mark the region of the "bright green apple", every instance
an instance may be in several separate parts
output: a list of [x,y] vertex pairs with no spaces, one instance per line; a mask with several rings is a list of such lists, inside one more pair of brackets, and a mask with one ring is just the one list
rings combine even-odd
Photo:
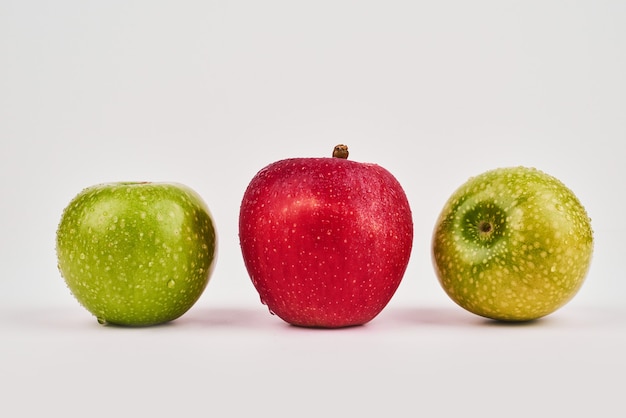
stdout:
[[152,325],[174,320],[189,310],[202,294],[209,280],[214,264],[216,252],[216,233],[212,217],[206,205],[199,195],[187,186],[175,183],[121,182],[96,185],[85,189],[74,198],[64,210],[57,230],[56,245],[59,271],[76,299],[102,323],[136,326]]
[[577,197],[559,180],[537,169],[522,167],[510,167],[488,171],[470,179],[455,191],[444,206],[435,226],[432,243],[433,262],[440,284],[451,299],[466,310],[485,317],[505,321],[523,321],[539,318],[555,311],[571,300],[581,287],[590,266],[593,248],[593,234],[589,217]]

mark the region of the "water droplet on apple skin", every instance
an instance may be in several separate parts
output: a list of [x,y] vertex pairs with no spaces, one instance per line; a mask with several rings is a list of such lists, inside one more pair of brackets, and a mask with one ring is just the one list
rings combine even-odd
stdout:
[[167,284],[167,287],[171,289],[175,287],[176,283],[173,279],[171,280],[169,280]]
[[[260,297],[260,301],[263,305],[267,306],[267,304],[265,300],[264,301],[263,297]],[[268,310],[271,315],[275,315],[275,314],[268,306]]]
[[106,325],[108,324],[107,320],[101,317],[97,317],[97,320],[98,324],[102,325]]

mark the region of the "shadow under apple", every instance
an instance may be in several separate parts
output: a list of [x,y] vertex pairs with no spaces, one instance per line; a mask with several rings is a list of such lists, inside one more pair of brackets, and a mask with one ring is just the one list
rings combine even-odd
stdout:
[[498,327],[522,327],[535,326],[544,322],[544,318],[531,321],[509,322],[495,320],[479,316],[459,308],[439,307],[395,307],[386,309],[374,320],[394,324],[398,326],[414,326],[461,327],[475,327],[479,326]]

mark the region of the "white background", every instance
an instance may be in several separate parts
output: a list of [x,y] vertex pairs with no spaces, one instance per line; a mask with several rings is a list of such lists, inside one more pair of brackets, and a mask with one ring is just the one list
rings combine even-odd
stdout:
[[[1,416],[111,416],[409,416],[622,416],[626,341],[623,258],[626,115],[626,1],[570,1],[184,1],[0,0],[0,391]],[[348,143],[352,160],[378,163],[393,173],[405,188],[413,210],[415,229],[413,254],[405,278],[389,306],[367,326],[333,331],[290,328],[261,305],[246,273],[238,247],[237,226],[239,203],[250,178],[266,164],[288,157],[328,156],[336,143]],[[596,241],[593,264],[584,287],[570,304],[542,321],[516,326],[497,325],[461,310],[440,290],[430,260],[430,236],[437,216],[447,197],[467,178],[489,169],[509,165],[535,166],[559,178],[577,194],[592,218]],[[55,230],[64,206],[85,186],[119,180],[179,181],[203,195],[216,220],[220,241],[218,265],[203,296],[185,316],[165,326],[137,329],[102,327],[72,298],[57,270],[54,250]]]

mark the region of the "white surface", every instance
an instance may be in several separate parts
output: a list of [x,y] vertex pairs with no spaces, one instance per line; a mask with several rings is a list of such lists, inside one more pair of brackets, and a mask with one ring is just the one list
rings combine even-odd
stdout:
[[[55,410],[69,417],[147,412],[145,416],[274,414],[278,416],[410,416],[461,413],[468,416],[527,416],[545,408],[545,416],[624,416],[620,382],[626,370],[623,249],[626,113],[626,3],[621,1],[336,1],[332,2],[252,1],[0,1],[0,260],[0,416],[38,416]],[[289,327],[265,311],[248,278],[238,249],[237,220],[239,203],[249,179],[262,167],[281,158],[328,155],[339,142],[348,143],[352,160],[376,162],[390,170],[404,186],[413,210],[415,226],[414,252],[404,280],[388,308],[368,326],[338,331],[313,331]],[[572,303],[548,318],[526,326],[498,326],[460,310],[447,299],[436,282],[430,260],[430,234],[445,199],[469,176],[506,164],[535,166],[559,178],[576,193],[590,213],[596,233],[596,250],[588,280]],[[215,216],[220,239],[219,262],[205,294],[186,316],[170,325],[144,329],[101,327],[72,299],[56,269],[54,235],[62,209],[84,186],[116,180],[178,181],[201,193]]]
[[623,354],[626,347],[624,310],[595,307],[570,309],[539,322],[514,326],[497,324],[450,307],[390,307],[367,326],[338,330],[312,330],[288,326],[258,307],[196,308],[179,320],[164,326],[138,329],[102,327],[76,309],[54,309],[36,308],[0,311],[4,319],[2,351],[3,411],[12,411],[8,416],[40,416],[50,410],[66,416],[290,416],[308,417],[331,416],[469,416],[473,417],[580,416],[623,417],[623,375],[626,370]]

